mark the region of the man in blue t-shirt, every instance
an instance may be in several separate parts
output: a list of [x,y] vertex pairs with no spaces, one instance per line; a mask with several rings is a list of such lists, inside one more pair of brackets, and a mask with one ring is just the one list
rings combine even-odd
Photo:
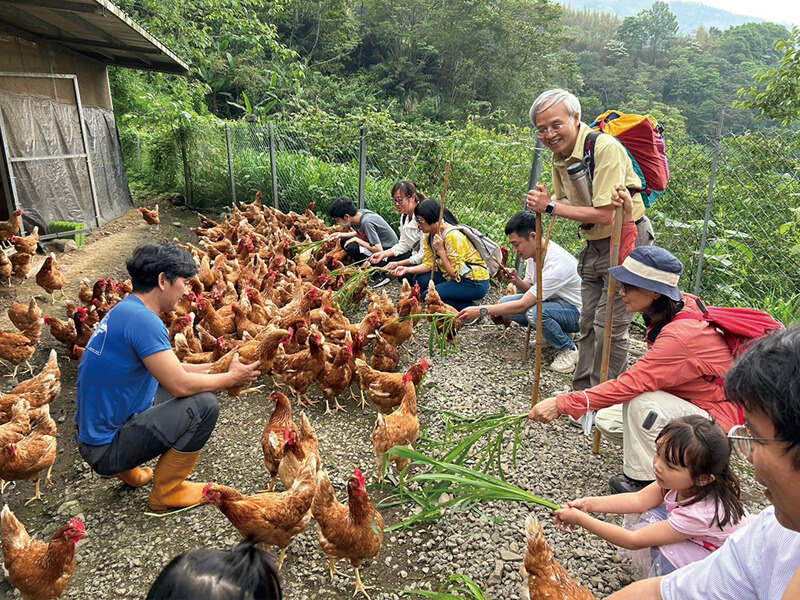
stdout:
[[[204,484],[185,481],[196,465],[201,451],[216,426],[219,407],[213,391],[249,384],[259,377],[258,362],[245,366],[235,356],[226,374],[206,374],[209,365],[189,365],[180,363],[171,347],[167,330],[158,314],[173,312],[186,290],[185,282],[197,274],[197,265],[189,253],[175,244],[146,244],[136,250],[126,265],[132,281],[133,292],[110,311],[98,325],[87,345],[78,369],[76,422],[79,452],[95,471],[102,475],[114,475],[131,486],[138,487],[154,479],[149,501],[152,510],[189,506],[199,501]],[[139,465],[159,456],[155,471]]]

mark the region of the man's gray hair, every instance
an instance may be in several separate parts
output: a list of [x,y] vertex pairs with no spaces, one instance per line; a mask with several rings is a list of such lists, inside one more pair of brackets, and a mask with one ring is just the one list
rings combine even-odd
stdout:
[[558,88],[546,91],[539,95],[532,105],[529,114],[532,124],[536,127],[536,115],[555,106],[564,101],[570,117],[577,114],[579,119],[581,115],[581,107],[580,102],[576,96],[566,90]]

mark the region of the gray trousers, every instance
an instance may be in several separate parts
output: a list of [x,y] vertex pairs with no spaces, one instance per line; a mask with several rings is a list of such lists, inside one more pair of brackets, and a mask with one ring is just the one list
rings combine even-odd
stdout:
[[182,398],[175,398],[159,385],[151,408],[132,416],[116,434],[108,445],[89,445],[78,441],[79,452],[83,458],[98,474],[111,476],[136,467],[159,456],[171,448],[181,452],[194,452],[202,449],[214,430],[219,413],[219,405],[213,393],[205,392]]
[[[573,390],[583,390],[599,384],[600,380],[609,276],[610,246],[610,238],[600,240],[586,241],[579,257],[577,270],[582,279],[581,289],[582,305],[580,320],[580,337],[577,343],[578,353],[578,362],[573,379]],[[623,302],[617,297],[614,303],[614,314],[611,338],[611,353],[608,379],[614,379],[627,369],[629,336],[628,329],[634,315],[628,313]],[[649,246],[654,244],[654,233],[649,219],[645,216],[637,224],[638,233],[635,246]]]

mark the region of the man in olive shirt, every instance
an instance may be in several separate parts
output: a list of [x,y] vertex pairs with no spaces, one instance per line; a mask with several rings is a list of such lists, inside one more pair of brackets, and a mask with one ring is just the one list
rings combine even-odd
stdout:
[[[527,207],[536,212],[577,221],[585,241],[579,257],[578,272],[582,279],[582,301],[578,363],[573,380],[573,389],[580,390],[600,384],[600,377],[609,274],[610,246],[614,209],[611,199],[615,186],[622,184],[631,189],[641,189],[641,182],[624,147],[612,135],[600,135],[596,140],[593,154],[595,166],[591,186],[591,205],[584,205],[567,173],[568,166],[584,160],[584,144],[592,128],[581,122],[581,102],[572,94],[560,88],[542,93],[531,106],[530,114],[531,120],[543,144],[553,151],[553,196],[542,183],[527,193]],[[634,315],[627,312],[623,303],[618,301],[614,305],[609,379],[615,378],[627,369],[628,327]],[[654,241],[652,226],[646,216],[641,194],[635,193],[632,199],[633,218],[639,230],[635,246],[652,245]]]

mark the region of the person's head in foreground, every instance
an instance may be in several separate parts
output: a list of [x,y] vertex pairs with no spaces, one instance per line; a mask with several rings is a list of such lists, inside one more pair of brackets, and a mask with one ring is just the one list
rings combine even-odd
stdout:
[[199,549],[177,556],[164,568],[150,588],[146,600],[173,600],[194,599],[215,600],[281,600],[282,592],[277,567],[271,555],[250,541],[244,541],[229,551],[216,549]]
[[776,518],[781,526],[800,532],[800,324],[769,335],[755,341],[734,364],[725,379],[725,391],[728,398],[744,408],[746,425],[733,429],[730,435],[736,454],[754,464],[756,481],[766,487],[765,496],[774,505]]
[[646,324],[668,322],[682,309],[683,294],[677,286],[683,267],[682,263],[668,251],[656,246],[644,246],[633,250],[620,266],[609,268],[609,272],[620,284],[620,294],[628,313],[642,313]]

